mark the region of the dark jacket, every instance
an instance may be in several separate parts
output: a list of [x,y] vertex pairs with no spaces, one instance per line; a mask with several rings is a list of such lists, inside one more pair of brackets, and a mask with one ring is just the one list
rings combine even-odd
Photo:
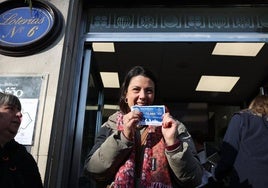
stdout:
[[28,153],[25,147],[13,140],[8,143],[2,148],[0,148],[0,187],[3,188],[43,188],[41,177],[36,162],[30,153]]
[[230,186],[228,187],[233,187],[237,188],[241,187],[246,188],[266,188],[268,185],[268,180],[267,176],[268,172],[268,146],[267,142],[268,134],[268,117],[263,117],[256,115],[249,111],[242,111],[238,113],[235,113],[230,122],[227,130],[223,140],[223,144],[221,150],[221,159],[217,166],[215,170],[215,175],[216,179],[221,180],[226,177],[230,177]]

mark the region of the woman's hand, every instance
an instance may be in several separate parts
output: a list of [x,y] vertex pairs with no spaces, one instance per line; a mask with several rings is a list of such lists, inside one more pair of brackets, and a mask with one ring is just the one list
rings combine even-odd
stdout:
[[142,113],[138,111],[134,111],[136,110],[129,112],[129,113],[124,115],[123,118],[123,122],[124,126],[123,126],[124,128],[123,133],[126,138],[130,140],[133,140],[135,132],[136,127],[141,119],[142,117]]
[[170,146],[176,143],[177,139],[178,129],[178,121],[177,121],[171,116],[169,112],[168,112],[163,115],[162,126],[162,133],[165,140],[167,146]]

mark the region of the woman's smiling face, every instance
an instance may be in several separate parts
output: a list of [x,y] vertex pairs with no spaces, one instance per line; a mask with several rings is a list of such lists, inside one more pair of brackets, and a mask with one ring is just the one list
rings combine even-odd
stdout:
[[137,105],[141,105],[141,106],[154,104],[153,103],[155,95],[155,85],[153,81],[150,78],[139,75],[140,76],[136,76],[131,79],[129,85],[127,89],[126,97],[129,108],[132,106]]

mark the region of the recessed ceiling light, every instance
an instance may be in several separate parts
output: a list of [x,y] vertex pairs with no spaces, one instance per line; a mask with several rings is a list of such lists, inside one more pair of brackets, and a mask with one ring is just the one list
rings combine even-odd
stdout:
[[105,88],[118,88],[120,87],[119,82],[118,73],[116,72],[100,72],[101,77],[103,84]]
[[265,43],[217,43],[212,53],[212,55],[219,55],[236,56],[256,56],[261,49]]
[[220,76],[202,76],[196,88],[196,91],[202,91],[219,92],[230,92],[239,79],[240,77],[221,76]]
[[99,108],[97,105],[93,106],[91,105],[89,106],[90,105],[86,106],[86,110],[98,110]]
[[114,43],[93,43],[92,46],[94,52],[115,52]]
[[104,109],[115,110],[119,110],[119,106],[118,105],[104,104]]

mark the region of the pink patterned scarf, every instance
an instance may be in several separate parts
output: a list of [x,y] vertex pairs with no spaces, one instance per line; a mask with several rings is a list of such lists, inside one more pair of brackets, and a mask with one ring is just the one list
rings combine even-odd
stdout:
[[[164,152],[165,148],[165,144],[162,136],[161,127],[156,128],[152,126],[147,126],[148,134],[145,140],[145,147],[141,172],[141,177],[136,177],[136,178],[140,178],[141,182],[140,182],[143,187],[150,188],[171,188],[172,186],[168,167],[168,163]],[[136,154],[136,146],[134,146],[132,151],[128,159],[119,169],[115,177],[112,187],[117,188],[135,188],[135,171]],[[117,117],[117,126],[118,130],[123,130],[123,114],[119,113]],[[138,141],[135,141],[135,145],[137,145]]]

